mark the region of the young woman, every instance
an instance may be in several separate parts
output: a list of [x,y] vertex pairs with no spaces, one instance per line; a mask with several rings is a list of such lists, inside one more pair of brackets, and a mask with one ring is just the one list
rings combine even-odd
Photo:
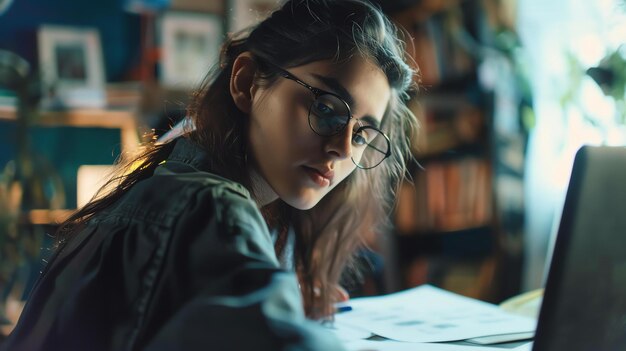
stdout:
[[58,350],[213,349],[246,350],[308,349],[331,350],[341,347],[317,325],[304,318],[319,319],[332,315],[334,302],[342,298],[339,277],[360,244],[361,234],[383,224],[389,213],[395,189],[405,170],[405,160],[409,158],[408,132],[414,130],[416,120],[403,103],[415,73],[403,62],[403,48],[395,29],[378,9],[363,0],[290,0],[246,36],[225,42],[220,63],[195,95],[189,110],[189,133],[166,143],[151,145],[113,180],[114,190],[85,206],[67,221],[58,233],[58,247],[34,288],[18,324],[4,346],[6,350]]

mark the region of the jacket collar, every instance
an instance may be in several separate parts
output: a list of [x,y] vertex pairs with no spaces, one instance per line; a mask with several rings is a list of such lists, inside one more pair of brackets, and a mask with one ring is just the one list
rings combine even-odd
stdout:
[[187,137],[182,136],[171,142],[175,143],[174,148],[167,159],[166,163],[169,161],[174,161],[171,163],[183,163],[199,171],[211,172],[210,165],[210,155],[202,148]]

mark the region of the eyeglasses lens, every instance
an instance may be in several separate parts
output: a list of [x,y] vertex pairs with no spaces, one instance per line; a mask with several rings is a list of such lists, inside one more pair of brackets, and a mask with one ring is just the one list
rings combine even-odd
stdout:
[[[345,102],[336,96],[329,94],[324,94],[317,97],[312,104],[309,111],[309,123],[312,129],[318,134],[324,136],[330,136],[335,135],[343,130],[350,120],[350,111]],[[353,134],[353,141],[352,139],[353,151],[352,160],[358,167],[366,169],[375,167],[381,163],[387,156],[390,145],[388,140],[378,129],[368,126],[360,126]]]
[[318,96],[311,106],[309,113],[309,122],[313,130],[317,133],[323,136],[330,136],[339,133],[347,124],[350,119],[350,111],[344,102],[336,96],[328,94]]
[[366,169],[373,168],[379,165],[387,156],[389,149],[389,142],[380,131],[371,127],[365,126],[358,129],[353,135],[353,151],[352,160],[358,167]]

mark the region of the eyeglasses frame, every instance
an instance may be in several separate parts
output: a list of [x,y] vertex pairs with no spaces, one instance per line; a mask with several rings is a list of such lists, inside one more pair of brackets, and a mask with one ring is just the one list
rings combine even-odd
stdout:
[[[323,95],[330,95],[339,99],[346,107],[349,114],[347,122],[338,130],[331,134],[321,134],[313,128],[310,117],[312,105],[309,108],[309,115],[308,122],[310,127],[313,132],[321,136],[326,137],[337,135],[343,131],[350,123],[350,121],[354,118],[349,105],[342,97],[335,93],[330,92],[311,86],[283,68],[273,64],[268,64],[271,66],[284,78],[291,80],[306,88],[313,93],[316,99]],[[382,135],[385,139],[389,148],[386,153],[368,144],[367,146],[375,149],[385,155],[383,159],[375,165],[370,167],[363,167],[356,163],[352,157],[351,158],[352,162],[359,168],[364,170],[375,168],[391,155],[391,143],[389,137],[381,130],[375,127],[367,125],[363,125],[358,128],[357,131],[353,132],[355,134],[364,129],[373,129]]]

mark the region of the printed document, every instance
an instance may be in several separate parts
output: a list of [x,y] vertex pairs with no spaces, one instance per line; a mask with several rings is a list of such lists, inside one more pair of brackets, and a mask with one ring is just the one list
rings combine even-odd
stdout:
[[349,302],[353,310],[335,315],[335,332],[342,341],[362,339],[375,335],[398,341],[427,343],[456,341],[495,335],[525,333],[533,333],[536,327],[536,319],[515,315],[501,310],[498,306],[478,300],[466,297],[428,285],[418,287],[389,295],[353,299]]

